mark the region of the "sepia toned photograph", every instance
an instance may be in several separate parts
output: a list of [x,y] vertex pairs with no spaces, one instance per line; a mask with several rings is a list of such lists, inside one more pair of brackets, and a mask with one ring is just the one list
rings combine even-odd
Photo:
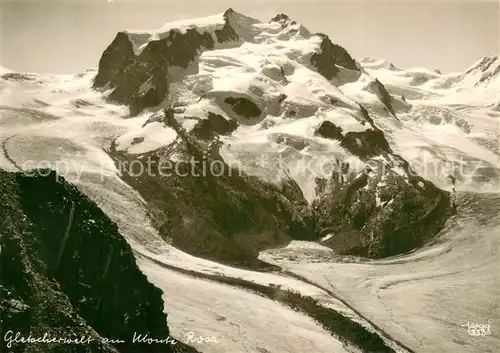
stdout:
[[336,0],[0,0],[0,353],[500,353],[500,1]]

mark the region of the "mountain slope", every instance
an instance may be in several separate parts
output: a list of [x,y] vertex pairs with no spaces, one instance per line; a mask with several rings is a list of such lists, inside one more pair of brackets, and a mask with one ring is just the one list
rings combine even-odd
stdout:
[[[130,247],[118,232],[116,224],[112,223],[96,205],[53,172],[42,170],[33,172],[34,176],[0,171],[0,203],[2,218],[0,222],[0,240],[2,251],[0,258],[0,301],[1,333],[3,338],[10,330],[12,339],[18,331],[23,336],[43,337],[46,332],[49,338],[77,339],[83,336],[88,343],[30,344],[23,342],[2,340],[3,349],[14,352],[134,352],[139,349],[143,352],[196,352],[179,342],[178,346],[166,344],[153,344],[133,342],[135,332],[161,339],[169,337],[160,290],[149,283],[136,265]],[[105,339],[124,341],[115,344]],[[126,292],[127,296],[119,295]]]
[[[496,348],[493,335],[477,344],[460,325],[468,321],[485,322],[498,292],[491,285],[497,276],[497,216],[486,211],[496,199],[500,184],[498,138],[498,92],[494,63],[475,66],[469,73],[445,74],[422,68],[404,69],[373,58],[355,62],[345,52],[281,13],[268,24],[228,10],[226,14],[168,24],[156,31],[126,31],[118,36],[102,58],[100,67],[72,76],[11,73],[0,77],[0,165],[7,170],[24,170],[42,166],[56,169],[103,209],[134,249],[141,270],[162,290],[172,332],[180,338],[187,329],[226,339],[219,345],[195,343],[197,349],[206,353],[273,351],[343,351],[340,341],[302,312],[297,313],[274,302],[226,285],[245,279],[280,297],[273,287],[282,286],[317,300],[318,305],[336,310],[380,336],[393,349],[405,352],[405,346],[420,352],[449,350],[473,352]],[[148,162],[170,166],[171,175],[148,174]],[[191,163],[200,160],[217,167],[202,178]],[[226,284],[199,279],[208,272]],[[470,222],[468,210],[479,219],[466,227],[456,219]],[[459,195],[470,192],[473,208]],[[215,261],[252,268],[244,271]],[[254,308],[262,308],[256,322]],[[260,321],[268,328],[263,336]]]

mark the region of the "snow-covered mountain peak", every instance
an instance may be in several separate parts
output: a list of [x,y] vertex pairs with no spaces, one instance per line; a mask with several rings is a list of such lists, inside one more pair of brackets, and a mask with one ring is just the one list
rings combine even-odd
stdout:
[[498,56],[485,56],[479,60],[466,70],[466,74],[472,73],[472,72],[476,71],[486,72],[496,68],[500,65],[500,61]]
[[[355,62],[345,49],[335,44],[324,34],[312,34],[301,25],[282,14],[275,17],[269,22],[262,22],[230,9],[221,14],[197,19],[178,21],[167,24],[154,31],[132,31],[120,32],[103,54],[95,81],[95,88],[112,88],[109,99],[130,106],[133,115],[147,108],[157,106],[169,96],[174,99],[175,94],[169,94],[179,81],[183,81],[184,88],[197,96],[215,97],[224,92],[244,93],[264,98],[260,110],[273,109],[271,102],[279,100],[281,94],[290,95],[284,91],[292,91],[297,97],[299,85],[309,81],[317,85],[319,81],[309,76],[318,74],[329,80],[335,79],[342,67],[360,74]],[[289,84],[287,90],[283,87],[285,83]],[[187,96],[179,91],[180,96]]]
[[487,86],[493,83],[500,84],[500,60],[498,56],[488,56],[483,58],[477,62],[466,71],[464,77],[464,81],[475,86]]
[[396,70],[394,71],[399,70],[394,64],[386,60],[380,58],[370,57],[365,57],[359,61],[362,67],[370,69],[379,69]]
[[239,40],[256,43],[268,40],[271,38],[282,39],[288,39],[292,37],[309,38],[312,34],[304,27],[295,21],[292,21],[286,14],[280,14],[276,16],[268,22],[263,22],[259,20],[245,15],[230,8],[224,12],[210,16],[195,18],[190,18],[168,22],[159,28],[151,30],[126,30],[121,33],[125,33],[133,46],[135,55],[139,55],[149,42],[163,39],[170,36],[175,32],[184,34],[189,30],[197,30],[200,34],[209,33],[213,38],[216,43],[222,43]]

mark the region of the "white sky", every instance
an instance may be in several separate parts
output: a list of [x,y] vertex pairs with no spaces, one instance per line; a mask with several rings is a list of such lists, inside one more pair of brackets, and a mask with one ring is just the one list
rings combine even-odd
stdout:
[[498,0],[486,2],[476,1],[411,1],[316,1],[216,1],[199,0],[195,1],[155,0],[54,0],[0,0],[0,63],[7,68],[18,71],[69,73],[76,73],[96,65],[102,52],[112,40],[117,32],[124,29],[154,29],[169,21],[185,18],[212,15],[224,11],[230,7],[239,12],[267,21],[277,13],[284,12],[314,32],[328,33],[334,42],[344,46],[356,59],[371,56],[383,58],[401,67],[421,66],[446,72],[463,70],[482,57],[488,55],[499,55],[500,39],[500,8]]

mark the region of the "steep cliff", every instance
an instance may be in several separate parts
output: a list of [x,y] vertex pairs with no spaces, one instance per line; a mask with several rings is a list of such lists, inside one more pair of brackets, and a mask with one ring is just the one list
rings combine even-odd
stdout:
[[339,70],[336,65],[341,66],[354,71],[359,71],[354,59],[350,55],[347,50],[340,46],[331,42],[330,38],[326,34],[321,33],[316,34],[322,38],[319,52],[313,54],[310,60],[312,65],[316,67],[319,73],[329,80],[335,77]]
[[114,88],[109,96],[110,100],[130,106],[131,114],[135,114],[146,108],[160,104],[166,97],[168,93],[168,77],[169,67],[181,67],[186,69],[189,64],[194,61],[201,48],[213,49],[214,43],[212,36],[208,33],[201,34],[195,29],[188,29],[184,34],[171,29],[167,37],[154,41],[149,42],[146,47],[139,55],[135,57],[129,37],[123,32],[118,33],[115,39],[104,52],[99,64],[99,70],[94,82],[94,87]]
[[[165,339],[170,336],[163,308],[162,291],[150,284],[136,265],[131,248],[119,233],[116,225],[89,199],[53,172],[43,170],[30,176],[19,173],[0,172],[0,292],[0,312],[2,337],[10,332],[25,337],[41,337],[73,339],[87,337],[86,342],[34,343],[13,342],[8,348],[9,340],[2,340],[3,348],[10,352],[157,352],[194,351],[179,342],[175,345],[133,342],[134,334],[148,335],[152,338]],[[124,341],[119,343],[106,341],[106,339]]]
[[408,162],[398,155],[394,154],[382,131],[376,128],[358,132],[349,132],[344,135],[341,128],[328,121],[324,121],[316,131],[317,135],[339,141],[341,146],[366,163],[366,168],[360,173],[355,173],[349,170],[349,164],[338,162],[338,166],[329,178],[317,180],[317,198],[313,205],[315,212],[318,237],[324,237],[323,243],[343,254],[351,254],[375,258],[397,255],[414,249],[422,245],[439,231],[448,217],[454,212],[449,193],[438,188],[431,182],[417,175],[411,168]]

